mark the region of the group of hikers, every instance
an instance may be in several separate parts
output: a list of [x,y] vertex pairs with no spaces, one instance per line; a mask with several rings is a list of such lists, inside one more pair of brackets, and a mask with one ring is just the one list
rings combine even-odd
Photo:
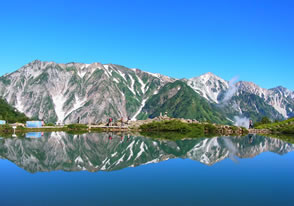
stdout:
[[[124,126],[126,123],[128,126],[130,119],[129,115],[126,122],[124,118],[125,117],[121,117],[120,122],[121,122],[121,126]],[[108,119],[106,126],[113,126],[113,120],[111,117],[109,118]]]

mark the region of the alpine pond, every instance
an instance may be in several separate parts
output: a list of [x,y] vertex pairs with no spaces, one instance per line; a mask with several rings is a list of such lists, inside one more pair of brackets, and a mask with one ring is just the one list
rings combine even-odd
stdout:
[[249,205],[292,205],[291,187],[294,182],[292,177],[294,154],[294,147],[290,142],[280,139],[254,135],[250,135],[243,137],[221,137],[186,139],[175,141],[154,139],[125,133],[118,134],[110,133],[90,133],[79,135],[58,132],[53,133],[45,133],[41,138],[0,138],[0,147],[1,187],[0,192],[2,205]]

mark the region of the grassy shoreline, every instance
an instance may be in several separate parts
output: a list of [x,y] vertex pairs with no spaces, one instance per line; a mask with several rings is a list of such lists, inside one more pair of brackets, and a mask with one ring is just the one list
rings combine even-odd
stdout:
[[291,135],[293,135],[294,133],[294,118],[290,118],[290,119],[279,122],[276,122],[267,124],[263,124],[256,127],[256,129],[269,129],[272,133],[273,134]]
[[[99,128],[90,128],[86,125],[80,124],[71,124],[73,125],[69,125],[61,127],[60,126],[54,127],[33,128],[19,127],[18,126],[15,130],[15,133],[16,135],[23,134],[31,132],[58,132],[77,133],[88,133],[89,131],[92,132],[103,132],[103,129]],[[10,135],[14,134],[14,130],[11,126],[7,125],[1,125],[0,128],[0,136],[4,136],[8,137]]]
[[146,124],[141,125],[139,128],[142,134],[147,135],[145,136],[155,137],[175,139],[185,138],[189,137],[193,138],[200,137],[208,137],[222,135],[236,135],[240,136],[248,134],[248,130],[242,127],[231,126],[223,125],[219,125],[207,123],[185,123],[178,120],[164,120],[166,121],[153,122]]
[[[225,135],[230,135],[243,136],[248,134],[247,128],[225,125],[220,125],[208,123],[188,123],[175,119],[173,120],[168,120],[154,121],[147,123],[141,125],[136,127],[121,128],[120,129],[118,125],[117,128],[109,128],[91,127],[90,125],[78,124],[72,124],[61,127],[59,126],[55,126],[39,128],[33,128],[17,127],[15,131],[16,134],[24,134],[30,132],[65,132],[75,134],[81,134],[91,132],[140,132],[140,134],[154,138],[177,139],[186,138],[207,137]],[[294,118],[282,122],[258,126],[256,129],[262,130],[263,129],[268,129],[272,132],[267,135],[274,135],[293,134],[291,129],[289,132],[289,128],[294,128]],[[8,137],[15,133],[12,127],[8,125],[0,125],[0,136]]]

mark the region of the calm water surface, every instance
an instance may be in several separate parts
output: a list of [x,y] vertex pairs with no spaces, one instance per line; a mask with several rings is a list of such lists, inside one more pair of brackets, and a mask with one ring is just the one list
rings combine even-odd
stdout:
[[294,206],[293,192],[294,178],[294,145],[284,140],[260,136],[203,138],[174,141],[156,140],[149,138],[124,134],[120,135],[102,133],[98,134],[91,133],[82,135],[72,135],[64,133],[47,133],[43,134],[30,134],[20,138],[0,139],[0,176],[1,180],[0,195],[0,206],[19,205],[39,206],[50,205],[80,205],[84,206],[91,205],[199,205],[273,205]]

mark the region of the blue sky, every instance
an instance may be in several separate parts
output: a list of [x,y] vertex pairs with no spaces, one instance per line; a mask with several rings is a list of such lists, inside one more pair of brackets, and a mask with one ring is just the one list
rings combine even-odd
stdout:
[[211,72],[229,81],[233,76],[239,76],[240,80],[252,81],[265,88],[269,88],[281,85],[294,90],[294,30],[294,1],[273,0],[207,0],[203,1],[191,0],[123,0],[119,1],[113,0],[98,1],[84,0],[58,0],[42,1],[24,0],[20,1],[8,0],[1,0],[0,8],[0,75],[15,71],[23,65],[36,59],[44,61],[55,61],[59,63],[76,62],[90,63],[95,62],[120,64],[132,68],[139,68],[146,71],[159,73],[178,78],[191,78],[207,72]]

